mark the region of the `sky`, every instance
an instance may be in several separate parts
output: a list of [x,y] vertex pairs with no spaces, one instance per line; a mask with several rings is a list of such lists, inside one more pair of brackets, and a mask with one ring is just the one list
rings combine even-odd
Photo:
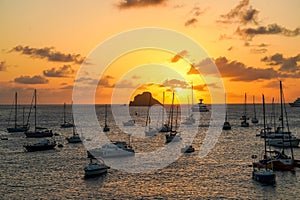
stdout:
[[[265,94],[267,103],[273,98],[279,99],[279,79],[283,82],[284,94],[286,102],[293,102],[300,94],[300,15],[298,11],[300,7],[300,1],[296,0],[283,1],[279,0],[217,0],[213,1],[193,0],[93,0],[86,1],[72,0],[25,0],[0,0],[0,22],[1,26],[0,37],[0,104],[12,104],[15,91],[19,93],[19,103],[30,104],[34,88],[38,90],[38,102],[42,104],[59,104],[72,102],[74,86],[80,87],[81,103],[92,103],[86,98],[92,86],[96,86],[94,102],[99,104],[116,103],[128,103],[136,94],[140,94],[144,91],[150,91],[156,99],[162,101],[164,91],[166,95],[165,101],[170,104],[173,91],[183,104],[195,102],[202,97],[206,103],[221,103],[223,98],[213,96],[212,92],[222,90],[226,93],[227,103],[243,103],[246,92],[250,103],[254,94],[257,102],[261,102],[261,94]],[[176,44],[175,40],[169,43],[170,48],[177,45],[176,50],[152,48],[140,48],[115,56],[104,68],[99,67],[120,50],[135,44],[135,38],[115,43],[105,51],[98,51],[102,44],[124,33],[140,29],[146,30],[149,26],[159,29],[174,31],[196,42],[203,50],[201,56],[195,57],[195,50],[185,43]],[[220,77],[210,72],[215,66],[218,70]],[[146,35],[139,35],[148,42]],[[155,43],[155,38],[149,41]]]

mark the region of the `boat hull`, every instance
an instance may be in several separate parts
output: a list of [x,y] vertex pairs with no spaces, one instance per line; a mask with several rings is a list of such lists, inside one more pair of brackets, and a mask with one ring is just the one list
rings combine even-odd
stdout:
[[24,134],[25,134],[27,138],[39,138],[48,137],[52,137],[53,135],[52,131],[50,130],[46,130],[48,131],[44,131],[28,132],[24,132]]
[[252,174],[252,178],[257,181],[265,184],[272,185],[276,183],[276,175],[271,171],[265,171],[261,172],[260,170],[253,170]]
[[19,127],[11,127],[7,128],[7,130],[9,133],[18,132],[25,132],[29,130],[29,127],[27,126],[23,126]]
[[298,147],[299,145],[299,140],[297,139],[289,141],[290,140],[284,140],[284,141],[281,139],[270,139],[272,140],[268,140],[267,143],[268,145],[276,147],[285,147],[283,148]]
[[35,145],[24,145],[24,147],[28,152],[41,151],[50,150],[55,148],[56,144],[52,144],[50,145],[43,145],[39,146]]

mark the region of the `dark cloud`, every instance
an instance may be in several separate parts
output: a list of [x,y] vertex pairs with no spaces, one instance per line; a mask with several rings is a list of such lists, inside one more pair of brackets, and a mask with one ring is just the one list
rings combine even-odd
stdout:
[[203,84],[201,85],[195,85],[193,86],[193,90],[200,91],[206,91],[207,86],[205,85],[207,84]]
[[0,64],[0,71],[6,71],[7,65],[6,67],[6,62],[5,61],[1,61]]
[[41,76],[37,75],[36,75],[32,77],[28,76],[21,76],[17,78],[14,79],[14,82],[24,84],[46,84],[50,81],[45,78]]
[[197,70],[193,64],[189,65],[191,66],[189,72],[188,70],[187,75],[199,75],[200,74],[198,70]]
[[242,28],[238,27],[238,28],[236,31],[237,34],[241,36],[245,39],[247,40],[251,40],[257,35],[281,35],[289,37],[295,37],[299,35],[300,35],[300,29],[299,27],[292,30],[286,28],[275,23],[274,24],[270,24],[266,26],[260,26],[256,28]]
[[193,19],[190,19],[185,22],[185,26],[189,26],[198,22],[199,21],[195,18],[191,18]]
[[289,37],[295,37],[299,35],[300,35],[300,29],[299,27],[293,30],[291,30],[277,24],[270,24],[266,26],[260,26],[256,28],[242,28],[238,27],[238,28],[236,31],[237,34],[241,36],[245,39],[247,40],[251,40],[257,35],[281,35]]
[[273,78],[277,78],[280,74],[272,68],[261,69],[261,68],[248,67],[243,63],[236,61],[230,61],[225,57],[220,57],[215,60],[215,64],[216,64],[222,76],[223,77],[227,77],[231,78],[232,81],[250,81],[261,80],[265,79],[268,80]]
[[280,66],[279,71],[283,72],[290,73],[300,72],[300,67],[298,64],[299,61],[300,63],[300,54],[297,55],[293,57],[284,58],[283,54],[277,53],[273,55],[268,57],[267,56],[261,59],[261,61],[267,63],[268,65],[275,66],[279,65]]
[[208,8],[202,9],[198,6],[196,4],[189,13],[190,20],[189,18],[185,23],[185,25],[186,27],[196,23],[198,22],[198,17],[203,14],[205,13]]
[[184,56],[188,55],[188,51],[184,50],[180,52],[175,55],[171,60],[171,62],[173,62],[174,63],[179,61],[179,60],[184,58]]
[[224,14],[220,16],[222,18],[219,20],[217,20],[217,22],[226,24],[233,23],[247,24],[252,23],[257,24],[257,16],[259,12],[259,11],[253,8],[249,4],[249,0],[241,0],[238,5],[232,9],[226,14]]
[[65,65],[59,68],[60,69],[53,68],[48,70],[44,70],[43,72],[44,76],[49,77],[68,77],[74,73],[75,72],[70,65]]
[[267,52],[269,50],[266,48],[254,48],[250,49],[251,54],[252,53],[259,54],[263,54]]
[[47,61],[60,62],[73,62],[79,64],[80,64],[84,61],[84,57],[83,57],[79,54],[66,54],[56,51],[53,47],[35,48],[31,48],[33,47],[19,45],[19,46],[14,47],[10,52],[21,52],[21,54],[28,55],[34,58],[38,58],[43,59],[45,58],[49,60]]
[[113,79],[115,78],[109,75],[107,75],[102,78],[100,80],[98,84],[98,86],[106,88],[111,88],[115,87],[115,84],[112,84],[110,83],[112,79]]
[[121,0],[117,6],[120,8],[128,8],[139,7],[154,6],[161,5],[168,0]]
[[72,85],[69,85],[62,87],[59,89],[68,90],[72,90],[73,88],[73,86]]
[[233,46],[231,46],[226,50],[231,51],[233,48]]

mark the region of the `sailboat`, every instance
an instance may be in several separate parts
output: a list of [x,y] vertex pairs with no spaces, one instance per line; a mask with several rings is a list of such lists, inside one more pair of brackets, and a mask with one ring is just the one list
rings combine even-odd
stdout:
[[[283,142],[281,149],[282,148],[281,152],[276,150],[270,151],[271,155],[272,153],[271,160],[270,158],[266,158],[262,160],[255,164],[260,165],[260,166],[266,162],[268,162],[269,166],[268,164],[269,169],[272,165],[274,169],[274,170],[278,170],[282,171],[287,170],[294,170],[296,163],[294,159],[294,155],[293,148],[291,143],[291,139],[289,138],[282,137],[280,140]],[[289,127],[287,115],[284,104],[283,103],[283,94],[282,83],[280,80],[280,103],[281,117],[280,115],[281,123],[281,127],[278,127],[277,130],[284,134],[291,134]],[[291,156],[286,155],[285,152],[284,144],[287,140],[290,144],[290,148]],[[285,131],[284,122],[284,113],[285,115],[287,127],[287,131]]]
[[171,131],[170,124],[170,117],[169,115],[168,123],[165,123],[164,117],[165,115],[165,92],[163,92],[163,100],[162,115],[162,126],[160,130],[158,131],[161,132],[167,132]]
[[[272,169],[271,169],[268,168],[268,164],[266,161],[264,164],[264,167],[261,168],[261,167],[254,164],[253,165],[252,178],[257,181],[265,184],[269,184],[271,185],[275,184],[276,180],[276,176]],[[263,101],[263,106],[264,130],[264,134],[266,130],[265,111],[265,102],[264,95],[262,95]],[[266,138],[264,138],[264,158],[267,158],[267,147]],[[253,160],[254,159],[258,156],[255,155],[252,155]],[[270,167],[272,168],[272,166]]]
[[247,97],[245,92],[244,103],[244,112],[241,118],[239,119],[243,120],[241,122],[241,127],[249,127],[249,123],[246,121],[249,120],[249,117],[247,117],[247,111],[246,113],[247,109],[246,111]]
[[9,133],[16,132],[24,132],[28,130],[29,130],[30,127],[28,121],[26,122],[28,123],[24,124],[24,109],[23,112],[23,123],[22,125],[18,125],[17,123],[18,119],[17,120],[18,114],[18,100],[17,96],[18,98],[17,91],[15,94],[14,107],[15,111],[14,122],[14,126],[12,127],[8,127],[7,130]]
[[255,101],[255,96],[253,96],[253,105],[254,111],[254,115],[251,121],[253,124],[257,124],[259,122],[257,118],[256,119],[256,114]]
[[[78,133],[76,133],[76,129],[75,124],[73,127],[73,135],[70,137],[69,137],[65,139],[69,142],[67,143],[82,143],[82,141]],[[74,124],[74,119],[72,115],[72,123]]]
[[[173,130],[173,122],[174,106],[174,93],[173,91],[172,102],[170,116],[170,131],[165,135],[166,139],[166,142],[165,143],[175,142],[179,142],[181,139],[181,138],[177,131],[176,132],[177,124],[178,111],[177,109],[176,123],[175,130]],[[177,108],[178,110],[178,107]]]
[[69,128],[74,127],[74,124],[66,121],[66,103],[64,103],[64,108],[63,119],[64,123],[63,124],[62,123],[60,127],[63,128]]
[[[23,133],[25,134],[27,138],[37,138],[48,137],[52,137],[53,135],[52,130],[45,128],[41,127],[37,127],[37,97],[36,88],[34,91],[34,97],[33,95],[34,101],[34,131],[29,131],[29,130]],[[29,114],[30,116],[30,113]]]
[[103,128],[103,131],[106,132],[110,131],[110,129],[108,125],[107,124],[107,103],[105,106],[105,124]]
[[226,130],[231,130],[231,126],[228,120],[228,112],[226,100],[226,94],[225,97],[225,104],[226,108],[225,119],[225,123],[224,121],[223,128],[221,129]]
[[150,112],[150,108],[152,97],[153,96],[149,95],[149,102],[147,111],[146,126],[145,124],[146,129],[145,132],[145,136],[151,137],[156,135],[158,131],[154,128],[153,129],[150,125],[151,123]]

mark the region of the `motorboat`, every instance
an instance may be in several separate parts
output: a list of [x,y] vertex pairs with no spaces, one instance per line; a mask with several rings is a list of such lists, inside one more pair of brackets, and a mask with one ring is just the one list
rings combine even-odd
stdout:
[[91,157],[90,162],[85,168],[84,166],[85,178],[86,178],[98,176],[102,175],[106,173],[107,173],[107,172],[110,167],[105,164],[103,160],[102,159],[100,163],[95,162],[94,163],[92,158]]
[[189,145],[181,149],[181,153],[191,153],[195,151],[195,148],[191,145]]
[[126,122],[123,122],[123,126],[134,126],[135,124],[135,120],[130,120]]
[[56,142],[55,141],[51,141],[47,139],[44,138],[40,140],[40,142],[33,144],[27,144],[22,146],[29,152],[38,151],[50,150],[55,148],[56,144]]
[[209,110],[207,106],[203,103],[203,99],[199,99],[200,102],[198,104],[192,105],[192,108],[191,108],[193,112],[209,112]]
[[88,157],[96,158],[100,157],[105,158],[115,157],[134,156],[135,154],[135,152],[132,147],[125,142],[120,141],[116,141],[112,143],[105,144],[100,148],[91,149],[87,151]]

